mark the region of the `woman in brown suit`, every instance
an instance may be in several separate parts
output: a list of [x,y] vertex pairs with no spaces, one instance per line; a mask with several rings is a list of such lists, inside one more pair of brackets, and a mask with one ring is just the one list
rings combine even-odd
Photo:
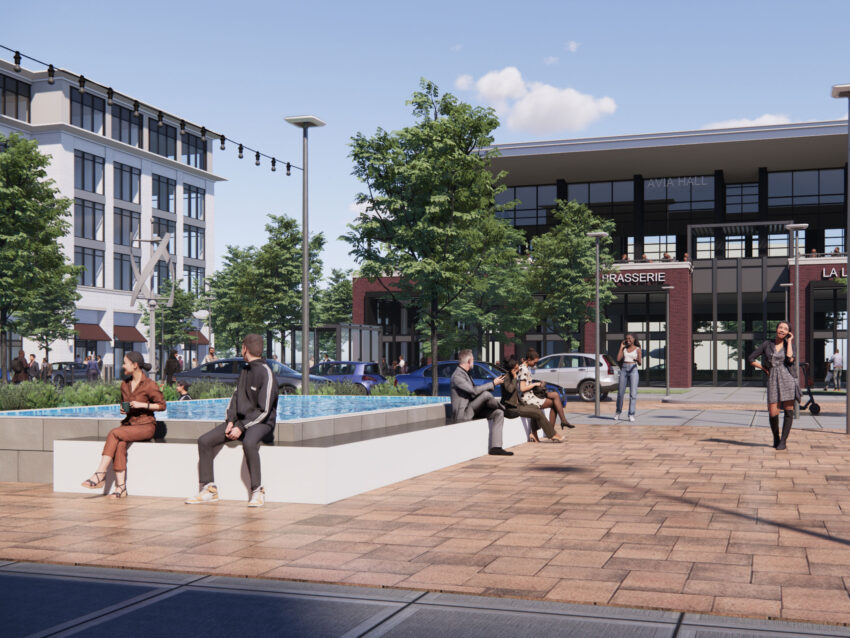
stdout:
[[[109,496],[113,498],[123,498],[127,496],[126,481],[127,443],[148,440],[154,437],[155,421],[154,412],[166,410],[166,403],[161,392],[156,383],[144,373],[152,368],[138,352],[133,351],[126,354],[123,361],[124,380],[121,385],[122,405],[121,412],[126,415],[120,425],[109,432],[98,468],[92,476],[81,484],[84,488],[95,489],[104,485],[108,465],[112,462],[116,477],[116,488]],[[129,404],[129,410],[125,411],[126,404]]]

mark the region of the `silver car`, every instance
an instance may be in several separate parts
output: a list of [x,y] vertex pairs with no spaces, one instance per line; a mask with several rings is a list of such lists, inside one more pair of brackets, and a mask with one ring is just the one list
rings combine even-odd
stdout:
[[[549,355],[540,358],[533,372],[534,377],[563,387],[569,392],[576,392],[583,401],[593,401],[595,397],[595,383],[594,354],[580,353],[562,353]],[[600,379],[600,398],[605,399],[609,392],[618,388],[620,369],[607,354],[600,354],[598,360]]]

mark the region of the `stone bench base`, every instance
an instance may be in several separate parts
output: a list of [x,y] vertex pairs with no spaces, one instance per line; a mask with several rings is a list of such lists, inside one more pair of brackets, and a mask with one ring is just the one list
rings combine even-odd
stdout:
[[[474,421],[435,427],[327,447],[279,444],[260,447],[263,480],[267,501],[318,504],[326,504],[482,456],[487,453],[488,428],[486,420]],[[177,442],[136,442],[128,447],[127,488],[130,495],[186,498],[198,491],[198,449],[193,441]],[[94,470],[100,458],[103,446],[103,440],[72,439],[55,441],[53,455],[53,485],[56,492],[93,493],[79,486]],[[217,454],[214,466],[217,485],[222,499],[249,500],[250,483],[241,443],[227,443]],[[522,419],[506,419],[504,427],[504,448],[527,442],[527,428]],[[112,489],[115,475],[109,474],[104,494]]]

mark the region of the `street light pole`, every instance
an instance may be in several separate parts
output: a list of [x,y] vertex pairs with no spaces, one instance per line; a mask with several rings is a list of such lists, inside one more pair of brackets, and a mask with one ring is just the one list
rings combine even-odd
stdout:
[[[847,171],[847,182],[845,186],[845,203],[847,207],[847,215],[845,231],[845,255],[847,259],[846,273],[850,273],[850,171]],[[846,296],[845,327],[845,336],[844,369],[848,370],[848,357],[850,357],[850,313],[850,285],[847,285]],[[831,94],[833,98],[850,98],[850,84],[833,85]],[[850,375],[845,371],[846,404],[845,408],[846,434],[850,434],[850,392],[847,388],[847,379]],[[850,160],[850,135],[848,135],[848,160]],[[850,99],[848,99],[848,112],[850,115]]]
[[302,129],[302,154],[303,158],[302,201],[302,354],[302,395],[310,394],[309,379],[310,372],[309,357],[310,312],[309,305],[309,237],[308,186],[308,128],[325,126],[325,122],[314,116],[295,116],[285,118],[286,122]]
[[675,287],[672,285],[666,285],[661,288],[666,291],[665,341],[665,361],[666,383],[666,391],[664,401],[670,401],[671,398],[670,393],[670,300],[671,292]]
[[[784,227],[790,231],[794,232],[795,272],[794,290],[795,300],[795,311],[794,330],[797,331],[796,341],[800,338],[805,338],[805,334],[801,336],[799,332],[800,318],[799,293],[799,248],[798,244],[799,240],[799,231],[807,229],[808,223],[800,223],[798,224],[788,224]],[[798,342],[795,359],[794,358],[795,379],[797,384],[799,384],[799,361],[800,347]],[[799,418],[799,401],[795,400],[794,409],[794,419]]]
[[594,341],[595,381],[594,389],[595,401],[595,417],[600,417],[600,360],[599,362],[600,339],[600,240],[607,237],[609,233],[602,231],[586,233],[588,237],[595,239],[595,337]]
[[[780,284],[780,285],[784,290],[785,295],[784,299],[785,303],[785,308],[784,317],[786,321],[790,320],[790,288],[794,285],[789,282]],[[767,339],[767,327],[765,327],[765,333]]]

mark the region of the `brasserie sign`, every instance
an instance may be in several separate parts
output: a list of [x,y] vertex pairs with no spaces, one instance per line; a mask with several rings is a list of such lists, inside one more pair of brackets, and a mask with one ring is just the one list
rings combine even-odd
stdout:
[[662,284],[665,282],[666,272],[619,272],[617,273],[608,273],[600,275],[603,281],[610,281],[617,285],[632,284]]

